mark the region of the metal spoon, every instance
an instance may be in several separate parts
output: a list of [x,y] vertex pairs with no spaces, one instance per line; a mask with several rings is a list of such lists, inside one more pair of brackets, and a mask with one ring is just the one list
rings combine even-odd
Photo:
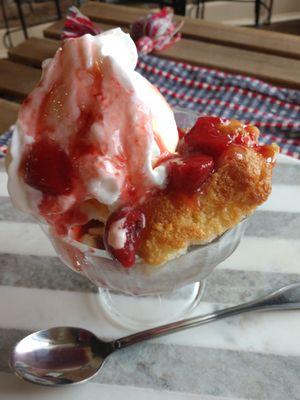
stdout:
[[296,283],[281,288],[263,297],[237,306],[231,307],[208,314],[179,321],[150,329],[109,342],[104,342],[85,329],[70,327],[56,327],[34,333],[26,337],[15,346],[10,355],[9,362],[11,368],[19,377],[31,382],[43,385],[56,386],[82,382],[91,378],[97,373],[104,363],[105,359],[113,352],[136,343],[173,332],[193,327],[223,318],[251,311],[291,310],[300,309],[300,283]]

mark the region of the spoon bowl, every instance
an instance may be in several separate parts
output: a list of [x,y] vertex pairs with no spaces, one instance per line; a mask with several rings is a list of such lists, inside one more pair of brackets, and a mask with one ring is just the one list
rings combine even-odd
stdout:
[[50,386],[56,386],[82,382],[91,378],[97,373],[103,364],[106,357],[113,351],[111,343],[102,341],[93,334],[85,329],[69,327],[56,327],[33,333],[22,340],[17,344],[10,356],[9,362],[10,366],[19,377],[34,383]]

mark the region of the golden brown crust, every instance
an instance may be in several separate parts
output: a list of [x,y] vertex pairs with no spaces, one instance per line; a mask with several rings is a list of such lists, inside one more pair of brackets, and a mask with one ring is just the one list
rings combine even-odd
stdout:
[[[263,203],[268,197],[271,191],[272,164],[266,162],[265,158],[253,149],[232,145],[219,162],[218,168],[207,181],[201,193],[191,196],[162,193],[153,197],[144,205],[143,210],[146,216],[147,223],[141,246],[138,253],[147,264],[159,265],[185,251],[189,245],[207,243],[234,226],[244,218],[253,212],[257,206]],[[278,149],[274,145],[274,154]]]

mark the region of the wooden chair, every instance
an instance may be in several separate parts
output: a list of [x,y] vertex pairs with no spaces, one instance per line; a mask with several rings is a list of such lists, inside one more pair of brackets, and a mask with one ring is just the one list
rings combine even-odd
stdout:
[[[267,14],[266,23],[270,24],[272,14],[273,4],[273,0],[269,0],[268,4],[265,2],[268,0],[251,0],[254,4],[255,10],[255,19],[254,24],[257,28],[260,24],[260,12],[262,7],[263,7],[267,10]],[[207,0],[196,0],[197,7],[197,11],[196,14],[198,19],[200,15],[203,20],[205,16],[205,5],[207,2]],[[242,3],[245,2],[249,2],[249,0],[226,0],[229,2],[238,2]],[[211,0],[209,1],[213,1],[215,0]]]
[[20,106],[16,103],[11,102],[0,98],[0,135],[7,131],[12,124],[14,124],[17,118],[18,111]]
[[[7,38],[7,47],[12,47],[12,43],[11,36],[12,31],[9,24],[9,20],[7,14],[5,6],[6,5],[5,0],[0,0],[1,9],[4,22],[5,30],[4,37]],[[16,5],[20,22],[21,26],[25,39],[29,38],[28,37],[27,25],[25,17],[23,12],[22,5],[24,2],[24,0],[14,0]],[[61,20],[62,16],[60,5],[60,0],[54,0],[55,8],[56,8],[57,18]],[[31,6],[31,0],[27,1]]]

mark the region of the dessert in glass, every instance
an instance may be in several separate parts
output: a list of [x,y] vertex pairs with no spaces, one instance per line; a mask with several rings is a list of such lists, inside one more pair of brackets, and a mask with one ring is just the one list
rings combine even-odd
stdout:
[[238,245],[248,217],[270,195],[272,171],[278,149],[277,145],[258,145],[258,128],[237,121],[179,111],[174,113],[157,89],[136,71],[137,55],[135,46],[129,35],[117,28],[96,36],[85,35],[78,39],[68,39],[52,58],[44,62],[41,80],[22,105],[8,155],[8,189],[15,207],[36,218],[50,239],[58,255],[66,265],[88,278],[99,287],[99,299],[110,316],[120,323],[134,327],[149,326],[181,317],[197,304],[203,290],[203,281],[213,268],[228,257]]

